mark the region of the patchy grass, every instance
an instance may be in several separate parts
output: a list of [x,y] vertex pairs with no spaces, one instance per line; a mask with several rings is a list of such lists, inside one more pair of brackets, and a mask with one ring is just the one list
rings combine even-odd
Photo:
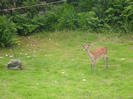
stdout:
[[[20,37],[21,42],[20,46],[11,48],[3,49],[0,50],[0,99],[133,99],[133,66],[132,62],[133,58],[133,42],[132,40],[133,36],[130,34],[124,36],[120,34],[100,34],[79,32],[75,31],[76,32],[68,31],[63,32],[47,33],[43,33],[37,34],[27,37]],[[102,59],[97,62],[96,67],[96,73],[90,71],[90,61],[87,53],[82,47],[83,44],[87,44],[91,42],[91,49],[94,49],[100,46],[105,46],[108,48],[109,64],[109,69],[105,69],[105,63]],[[21,59],[23,63],[24,70],[20,71],[15,71],[7,70],[5,66],[10,59],[14,59],[16,58]]]

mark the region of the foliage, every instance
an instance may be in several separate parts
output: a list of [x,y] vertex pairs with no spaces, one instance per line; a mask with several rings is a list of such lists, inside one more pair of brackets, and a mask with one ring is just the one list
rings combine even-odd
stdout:
[[127,4],[124,8],[124,9],[121,16],[122,16],[125,23],[123,27],[125,31],[129,32],[127,31],[130,31],[128,30],[133,31],[133,1],[131,0],[127,0],[126,2]]
[[76,23],[76,15],[75,10],[73,6],[68,4],[64,4],[63,8],[59,15],[60,15],[58,19],[58,28],[61,29],[67,28],[68,29],[72,29],[76,28],[75,21]]
[[75,6],[78,6],[79,5],[78,1],[79,3],[79,0],[66,0],[67,2],[68,3],[69,3]]
[[14,44],[15,42],[16,28],[14,23],[8,19],[7,20],[6,16],[0,16],[0,47],[6,47]]
[[16,25],[17,31],[19,35],[28,35],[34,32],[38,27],[38,25],[34,24],[33,25],[32,19],[28,18],[23,15],[17,15],[13,17],[13,20]]
[[91,10],[94,5],[94,0],[86,0],[82,1],[84,0],[79,0],[79,3],[77,9],[81,12],[86,12],[91,11]]
[[72,29],[76,28],[76,23],[75,25],[76,19],[76,14],[73,6],[66,4],[65,4],[62,6],[50,7],[48,10],[46,15],[38,15],[33,18],[33,23],[38,24],[40,28],[41,31],[41,29],[46,31],[61,30],[66,28],[68,29]]
[[[47,6],[47,10],[45,14],[44,15],[40,15],[39,13],[40,7],[31,7],[24,9],[18,10],[13,12],[12,19],[15,24],[16,24],[16,28],[19,35],[28,35],[38,30],[50,31],[68,29],[76,29],[78,28],[83,30],[87,30],[92,29],[90,30],[96,31],[102,29],[102,28],[107,29],[111,29],[111,28],[128,32],[129,31],[133,31],[133,1],[131,0],[67,0],[67,3],[66,3],[59,5],[53,5]],[[43,0],[1,0],[0,3],[0,9],[16,7],[21,6],[26,6],[44,2]],[[58,0],[47,0],[47,2],[60,1]]]
[[89,11],[91,12],[84,12],[78,13],[78,20],[77,18],[78,23],[78,27],[84,30],[93,29],[94,29],[98,28],[99,24],[99,20],[95,13],[96,12]]
[[34,24],[38,25],[38,26],[37,30],[41,30],[39,31],[46,29],[46,27],[45,27],[47,23],[46,21],[47,21],[45,16],[43,15],[37,15],[36,17],[35,15],[32,21]]
[[47,15],[46,16],[42,15],[38,15],[34,17],[32,21],[34,24],[39,26],[38,29],[39,30],[43,30],[48,31],[55,30],[55,26],[54,26],[56,22],[57,18],[55,17],[57,17],[55,13],[51,12],[47,12]]
[[105,23],[107,27],[107,24],[113,27],[115,24],[115,28],[116,27],[123,29],[127,31],[127,30],[131,30],[132,32],[131,28],[132,30],[133,14],[133,1],[131,0],[83,0],[85,1],[81,0],[79,2],[79,3],[78,7],[75,8],[78,8],[78,11],[82,11],[86,13],[88,13],[88,11],[92,11],[96,13],[96,17],[97,16],[99,20],[101,25],[105,26]]
[[106,15],[105,19],[107,23],[115,24],[118,23],[116,24],[121,24],[121,23],[123,20],[121,15],[123,10],[124,10],[125,2],[125,0],[116,0],[116,1],[111,3],[112,5],[105,11],[105,15]]
[[46,0],[46,2],[48,2],[49,3],[50,2],[54,2],[59,1],[61,0]]
[[[33,7],[29,7],[25,9],[26,11],[27,16],[28,18],[32,18],[36,15],[38,14],[39,7],[35,6]],[[28,0],[27,1],[23,1],[23,5],[25,6],[34,5],[38,3],[39,3],[40,0],[30,0],[32,1]]]

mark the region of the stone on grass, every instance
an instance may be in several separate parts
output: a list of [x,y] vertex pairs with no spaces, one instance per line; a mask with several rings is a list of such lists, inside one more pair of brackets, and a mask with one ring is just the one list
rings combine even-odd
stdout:
[[12,61],[11,59],[7,65],[7,69],[12,70],[22,70],[22,64],[21,60],[17,59],[12,59]]

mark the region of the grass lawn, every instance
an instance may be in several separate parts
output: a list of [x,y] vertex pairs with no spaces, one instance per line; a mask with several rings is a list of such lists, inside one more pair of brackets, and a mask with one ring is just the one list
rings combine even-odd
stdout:
[[[65,32],[44,33],[36,34],[26,37],[19,37],[21,44],[17,47],[2,49],[0,51],[0,99],[133,99],[133,35],[129,34],[121,35],[116,33],[112,34],[107,33],[103,34],[99,34],[83,32],[74,31],[63,31]],[[92,50],[97,48],[101,46],[105,46],[108,48],[109,66],[108,70],[105,67],[105,63],[104,59],[99,60],[96,65],[96,72],[91,72],[89,56],[82,46],[83,44],[87,44],[89,43],[92,45],[90,49]],[[10,59],[17,59],[15,58],[21,59],[23,63],[24,70],[20,71],[15,71],[7,70],[5,66]]]

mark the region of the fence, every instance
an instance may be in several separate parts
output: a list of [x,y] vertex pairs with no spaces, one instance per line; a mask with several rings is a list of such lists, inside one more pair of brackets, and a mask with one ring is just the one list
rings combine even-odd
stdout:
[[19,7],[13,8],[9,8],[0,10],[0,12],[9,12],[9,10],[12,14],[13,11],[27,8],[33,7],[44,6],[45,9],[47,6],[47,5],[51,5],[63,3],[67,1],[68,0],[62,0],[60,1],[52,2],[48,3],[45,1],[42,3],[28,6]]

